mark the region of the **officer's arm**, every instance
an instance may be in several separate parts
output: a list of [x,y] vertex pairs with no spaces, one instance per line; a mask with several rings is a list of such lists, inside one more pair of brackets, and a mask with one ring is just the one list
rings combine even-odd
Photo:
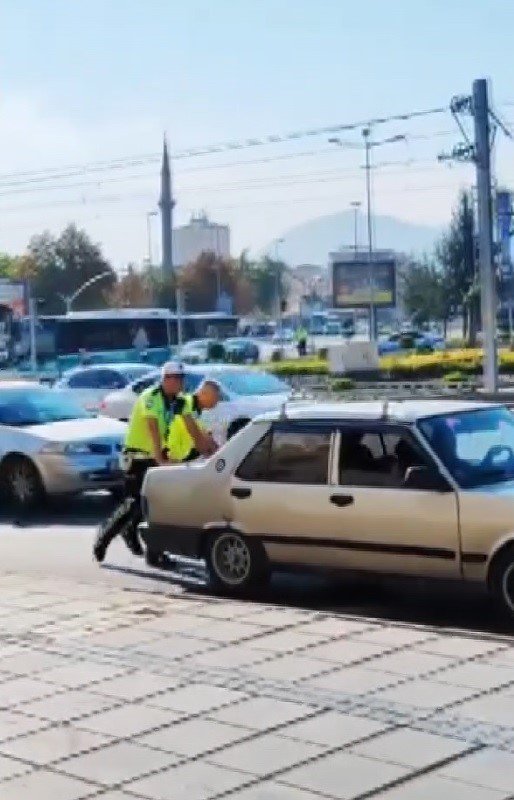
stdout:
[[163,448],[157,419],[152,416],[147,416],[146,421],[152,442],[153,456],[154,460],[159,464],[166,462],[163,456]]
[[196,448],[198,452],[205,456],[212,455],[216,448],[214,447],[212,437],[206,435],[200,428],[192,416],[184,413],[183,417],[184,423],[189,434],[193,440]]

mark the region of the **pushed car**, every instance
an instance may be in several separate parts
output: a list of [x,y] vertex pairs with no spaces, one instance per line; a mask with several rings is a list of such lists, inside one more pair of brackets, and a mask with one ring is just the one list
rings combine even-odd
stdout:
[[505,407],[483,403],[445,400],[411,400],[403,402],[362,402],[339,404],[293,404],[255,419],[207,461],[149,470],[143,488],[144,523],[141,534],[152,550],[205,561],[212,588],[238,595],[265,584],[274,568],[309,568],[444,579],[485,585],[503,610],[514,618],[514,415]]

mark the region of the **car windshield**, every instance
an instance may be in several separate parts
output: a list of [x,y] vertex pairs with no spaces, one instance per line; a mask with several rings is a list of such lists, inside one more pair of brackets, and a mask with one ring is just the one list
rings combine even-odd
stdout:
[[218,377],[228,391],[233,392],[234,394],[246,396],[259,395],[284,394],[290,391],[289,386],[272,375],[263,372],[245,371],[228,371],[220,373]]
[[86,418],[90,416],[77,404],[64,393],[47,389],[33,389],[25,387],[0,391],[0,425],[19,427]]
[[436,416],[420,421],[419,426],[429,443],[462,488],[472,488],[514,479],[514,415],[504,407],[480,409],[448,415]]

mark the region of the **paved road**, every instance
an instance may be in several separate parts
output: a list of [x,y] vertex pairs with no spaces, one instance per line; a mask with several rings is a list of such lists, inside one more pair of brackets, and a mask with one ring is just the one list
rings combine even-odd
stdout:
[[[205,591],[197,583],[187,578],[181,582],[175,576],[148,568],[142,560],[132,557],[121,543],[113,542],[106,564],[101,568],[91,559],[91,548],[96,524],[110,511],[109,499],[101,496],[93,496],[64,502],[32,518],[14,520],[7,513],[0,517],[0,562],[5,569],[24,576],[55,576],[107,585],[118,585],[133,589],[140,588],[159,593]],[[392,620],[499,633],[510,633],[512,628],[496,618],[488,602],[482,595],[451,586],[383,580],[334,579],[295,575],[278,575],[263,598],[265,602],[289,606],[327,610],[374,616]]]

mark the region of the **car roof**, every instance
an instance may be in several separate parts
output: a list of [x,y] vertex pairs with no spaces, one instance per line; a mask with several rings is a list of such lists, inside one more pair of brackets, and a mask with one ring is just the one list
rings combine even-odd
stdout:
[[377,421],[383,419],[394,421],[410,423],[420,419],[438,415],[453,414],[481,409],[498,407],[498,404],[474,401],[427,399],[400,401],[384,401],[338,402],[323,402],[317,403],[296,401],[286,405],[284,409],[271,412],[260,416],[260,420],[273,421],[285,417],[292,420],[320,420],[329,419]]
[[145,368],[151,371],[153,367],[153,365],[140,362],[111,362],[109,363],[100,363],[76,366],[64,372],[62,377],[67,377],[82,372],[87,372],[92,370],[105,369],[123,372],[141,368]]
[[0,381],[0,391],[8,389],[33,388],[49,388],[47,387],[43,387],[39,382],[35,380],[33,381],[21,379],[22,380],[16,380]]

